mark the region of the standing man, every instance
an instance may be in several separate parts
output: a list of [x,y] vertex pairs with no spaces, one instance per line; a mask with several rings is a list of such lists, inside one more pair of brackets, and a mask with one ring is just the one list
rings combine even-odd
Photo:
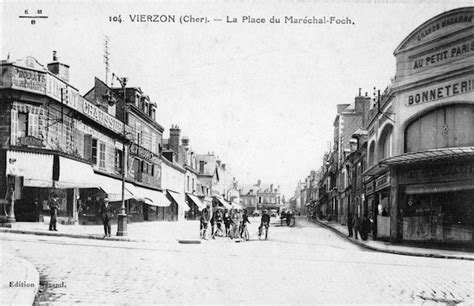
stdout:
[[102,219],[104,228],[105,236],[106,237],[111,237],[111,230],[110,219],[112,216],[112,214],[109,203],[109,199],[107,198],[105,198],[100,210],[100,212]]
[[360,223],[361,223],[359,218],[357,214],[356,214],[353,219],[352,225],[355,239],[357,240],[358,238],[358,233],[360,233]]
[[209,212],[210,207],[209,205],[205,205],[207,206],[202,210],[200,220],[200,235],[201,239],[206,239],[207,241],[206,233],[208,228],[208,224],[210,220],[210,210]]
[[352,223],[352,214],[348,214],[347,219],[348,235],[348,237],[352,237],[353,236]]
[[53,192],[51,201],[49,202],[50,212],[50,218],[49,231],[57,231],[56,225],[57,221],[57,216],[59,208],[59,198],[57,194],[54,193]]

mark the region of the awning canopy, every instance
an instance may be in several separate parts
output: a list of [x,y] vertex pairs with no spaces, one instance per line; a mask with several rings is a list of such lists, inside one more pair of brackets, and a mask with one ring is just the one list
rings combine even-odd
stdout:
[[170,205],[170,202],[162,192],[156,190],[152,190],[147,188],[135,186],[134,185],[135,191],[133,194],[136,199],[144,201],[146,204],[154,206],[162,207],[166,207]]
[[190,211],[190,207],[184,202],[184,198],[181,193],[175,192],[167,189],[168,193],[173,200],[175,202],[186,211]]
[[91,165],[74,160],[59,156],[59,180],[55,182],[55,188],[88,188],[99,187],[96,178],[95,174]]
[[223,206],[227,209],[231,209],[232,207],[229,203],[222,198],[218,197],[215,197],[221,205],[222,206]]
[[206,204],[204,204],[197,196],[187,193],[189,194],[186,194],[191,201],[197,206],[199,211],[200,211],[205,208],[206,208]]
[[474,157],[474,147],[459,147],[455,148],[446,148],[432,149],[420,152],[416,152],[403,154],[398,156],[391,157],[381,161],[380,164],[395,165],[411,164],[415,163],[424,162],[430,162],[450,159],[455,158],[470,157]]
[[474,189],[474,180],[468,180],[466,181],[445,182],[441,183],[424,184],[416,185],[410,185],[406,186],[405,193],[408,194],[430,194],[446,192],[454,192],[464,190],[470,190]]
[[9,175],[21,176],[24,180],[24,186],[31,187],[53,187],[53,181],[52,177],[53,171],[53,155],[28,152],[11,151],[7,151],[6,158],[6,174]]
[[[111,178],[103,175],[95,174],[95,178],[98,185],[105,193],[107,193],[108,197],[111,202],[117,201],[121,201],[122,193],[122,181],[118,179]],[[129,190],[134,188],[129,187],[134,185],[126,182],[125,185],[124,196],[125,200],[127,200],[134,197],[133,193]]]

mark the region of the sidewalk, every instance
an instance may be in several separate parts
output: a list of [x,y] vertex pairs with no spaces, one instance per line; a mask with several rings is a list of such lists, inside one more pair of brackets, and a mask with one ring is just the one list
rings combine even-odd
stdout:
[[397,245],[382,241],[370,240],[363,241],[359,236],[359,241],[352,237],[349,239],[347,226],[334,222],[330,222],[323,220],[310,220],[313,222],[331,230],[343,238],[351,242],[367,249],[382,252],[402,255],[417,256],[452,259],[474,260],[474,253],[461,251],[449,250],[426,248],[403,245]]
[[117,228],[116,224],[112,224],[112,237],[104,237],[104,230],[102,225],[65,225],[57,224],[58,231],[48,231],[48,224],[31,222],[19,222],[13,223],[11,228],[0,227],[0,232],[27,234],[88,239],[99,239],[115,241],[148,242],[165,242],[188,241],[199,241],[199,221],[189,220],[184,221],[172,222],[155,221],[131,223],[127,224],[128,235],[124,237],[120,236],[116,236]]
[[24,259],[16,257],[1,250],[0,255],[0,273],[1,277],[0,300],[2,305],[16,304],[27,304],[32,305],[39,287],[39,274],[35,267],[31,263]]

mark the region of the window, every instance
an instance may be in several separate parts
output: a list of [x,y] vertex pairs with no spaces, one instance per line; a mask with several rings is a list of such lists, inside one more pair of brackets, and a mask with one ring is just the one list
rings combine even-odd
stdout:
[[17,137],[24,137],[28,135],[28,113],[23,112],[19,112],[18,115],[18,132]]
[[154,175],[155,170],[154,172],[155,165],[153,164],[151,164],[151,176],[154,177],[155,173]]
[[151,133],[151,151],[156,154],[160,154],[159,153],[157,150],[157,137],[156,133]]
[[104,168],[105,168],[105,149],[106,151],[105,143],[102,143],[102,141],[99,145],[99,167]]
[[116,149],[115,152],[115,170],[121,172],[122,170],[122,166],[123,152],[120,150]]
[[142,141],[142,128],[141,124],[137,122],[135,127],[136,129],[136,139],[135,139],[137,144],[140,145]]
[[192,180],[192,190],[190,191],[194,191],[195,189],[195,182],[193,177]]
[[199,171],[202,175],[204,172],[204,167],[205,163],[204,161],[200,161],[199,164],[200,168]]
[[146,165],[144,164],[146,164],[142,159],[141,164],[141,168],[140,166],[141,170],[142,173],[146,171]]
[[93,164],[97,164],[97,139],[93,138],[92,137],[91,156],[91,160]]
[[190,180],[188,175],[187,177],[187,186],[186,184],[187,188],[186,186],[187,191],[189,191],[190,184]]

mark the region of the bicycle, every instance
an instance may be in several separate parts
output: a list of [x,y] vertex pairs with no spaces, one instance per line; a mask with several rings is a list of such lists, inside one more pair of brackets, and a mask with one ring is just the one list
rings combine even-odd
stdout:
[[[269,224],[265,222],[264,224],[259,227],[259,231],[258,236],[261,241],[262,237],[263,236],[266,241],[268,237],[269,225]],[[262,229],[264,229],[265,233],[262,233]]]

